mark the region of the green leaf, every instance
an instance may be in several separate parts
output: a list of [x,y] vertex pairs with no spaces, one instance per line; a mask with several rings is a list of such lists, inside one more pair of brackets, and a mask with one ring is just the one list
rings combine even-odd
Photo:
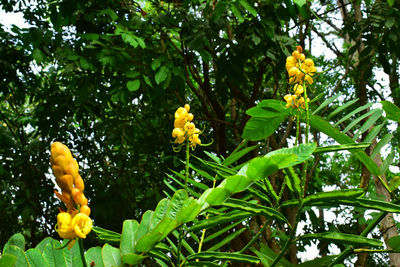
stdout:
[[114,232],[110,230],[109,230],[99,227],[93,227],[92,230],[94,231],[98,238],[104,242],[112,243],[113,244],[120,243],[121,235],[122,234]]
[[[270,266],[274,260],[277,256],[277,254],[271,249],[264,244],[262,242],[260,245],[260,251],[257,251],[255,248],[251,249],[251,251],[255,253],[260,259],[262,263],[266,266]],[[281,258],[277,266],[287,267],[291,267],[294,265],[292,264],[284,258]]]
[[139,223],[135,220],[126,220],[123,222],[123,226],[121,240],[120,249],[122,261],[124,263],[133,265],[136,264],[140,263],[146,256],[139,255],[135,254],[135,238],[136,232],[139,226]]
[[338,125],[351,117],[356,114],[372,106],[373,103],[369,103],[363,106],[359,107],[346,115],[343,117],[337,122],[332,126],[336,126],[335,127]]
[[104,267],[104,265],[102,257],[102,248],[98,246],[96,247],[92,247],[87,250],[85,254],[85,258],[87,265],[87,266],[91,266],[92,261],[95,265],[95,267]]
[[125,74],[127,78],[129,78],[133,79],[140,75],[140,73],[134,70],[129,70],[131,71],[126,72],[126,74]]
[[233,228],[240,223],[242,223],[245,219],[241,220],[240,220],[232,224],[230,224],[218,231],[208,236],[204,239],[204,243],[206,243],[218,237],[223,234],[224,234],[229,231],[229,230]]
[[277,129],[281,123],[285,120],[287,116],[280,116],[278,117],[270,118],[254,117],[250,118],[250,120],[246,123],[242,136],[245,139],[252,140],[250,141],[255,141],[266,138],[273,134]]
[[395,121],[400,122],[400,108],[391,102],[387,101],[381,101],[382,107],[383,109],[386,113],[386,118]]
[[353,137],[353,140],[357,140],[359,136],[370,128],[381,116],[383,112],[381,111],[383,110],[378,110],[372,114],[367,120],[358,130]]
[[[278,165],[279,169],[285,168],[299,164],[309,159],[312,154],[315,150],[317,146],[316,143],[307,143],[309,144],[304,143],[290,148],[284,148],[273,151],[264,156],[264,158],[268,158],[274,160]],[[297,157],[290,156],[294,155]]]
[[197,200],[192,197],[189,197],[191,198],[186,199],[184,204],[177,214],[176,217],[177,220],[180,224],[189,222],[195,219],[200,212],[201,210],[201,205],[199,204]]
[[25,240],[24,236],[20,233],[15,233],[17,234],[12,235],[9,239],[5,245],[3,249],[3,253],[5,253],[5,249],[10,245],[13,245],[18,247],[24,251],[25,249]]
[[0,267],[11,267],[15,266],[17,259],[18,258],[14,255],[8,254],[2,254],[0,258]]
[[288,167],[285,177],[286,183],[288,187],[292,192],[296,192],[299,195],[301,191],[300,185],[301,187],[301,182],[298,176],[292,167]]
[[208,219],[203,220],[190,227],[188,231],[195,231],[204,229],[208,229],[220,224],[236,222],[238,220],[239,220],[250,217],[252,213],[248,212],[238,211],[233,211],[224,214],[215,216]]
[[328,255],[330,256],[326,256],[318,258],[308,261],[302,263],[296,266],[301,267],[312,267],[323,266],[327,266],[338,256],[336,255]]
[[345,144],[341,145],[336,145],[320,147],[317,147],[314,153],[324,153],[338,151],[344,150],[361,149],[369,147],[371,144],[372,143],[368,143],[362,142],[364,143]]
[[[253,181],[255,181],[260,180],[265,178],[270,175],[276,172],[279,168],[278,164],[273,159],[265,157],[259,157],[251,160],[248,164],[244,166],[241,170],[246,169],[245,175]],[[288,154],[286,158],[291,158],[296,157],[293,155]]]
[[325,232],[323,233],[309,234],[303,235],[298,238],[300,240],[307,240],[311,239],[322,240],[332,242],[338,242],[342,243],[355,245],[360,246],[368,246],[379,247],[383,245],[383,243],[377,239],[373,239],[364,237],[357,235],[341,233],[331,232]]
[[395,236],[391,237],[388,241],[388,244],[393,250],[400,251],[400,236]]
[[167,214],[170,218],[176,220],[176,216],[177,214],[182,208],[185,202],[188,198],[188,194],[187,193],[184,189],[179,189],[181,190],[176,191],[172,198],[168,207]]
[[301,7],[306,4],[306,0],[293,0],[293,2],[299,6],[300,7]]
[[240,175],[234,175],[232,176],[228,176],[225,181],[225,183],[223,187],[227,189],[232,194],[237,193],[243,191],[253,183],[253,180],[252,180],[246,176]]
[[233,2],[231,5],[230,9],[231,11],[237,19],[238,19],[239,23],[243,23],[244,22],[244,18],[237,6],[234,4],[237,4]]
[[222,163],[223,165],[228,166],[235,162],[256,148],[257,147],[256,145],[254,146],[247,147],[229,155]]
[[213,246],[206,250],[209,251],[213,251],[217,250],[222,247],[228,243],[229,243],[238,236],[244,231],[246,230],[246,228],[242,228],[230,234],[222,240],[217,243]]
[[45,55],[39,48],[35,48],[32,54],[32,55],[34,59],[37,63],[37,64],[41,64],[44,61]]
[[396,0],[387,0],[388,5],[391,7],[394,5],[395,1]]
[[133,81],[128,81],[126,85],[129,91],[137,91],[140,87],[140,80],[137,79]]
[[108,267],[109,266],[121,266],[122,264],[121,260],[120,251],[119,249],[111,246],[112,245],[106,244],[105,244],[102,249],[102,258],[104,265],[104,266]]
[[163,58],[158,58],[152,61],[154,62],[151,63],[151,67],[153,71],[154,71],[160,67],[163,60]]
[[389,187],[391,191],[391,192],[397,189],[400,185],[400,176],[394,176],[389,182]]
[[30,266],[35,266],[39,267],[43,266],[44,267],[49,266],[47,262],[44,259],[41,253],[38,249],[34,248],[30,248],[32,249],[28,249],[25,253],[28,260]]
[[280,213],[274,209],[269,207],[264,206],[249,202],[250,201],[245,201],[237,199],[229,198],[229,199],[225,201],[222,205],[222,206],[229,207],[239,210],[250,212],[253,215],[262,215],[267,217],[268,218],[273,218],[279,220],[283,222],[287,222],[286,218]]
[[227,189],[223,188],[219,187],[221,188],[216,187],[218,188],[214,188],[208,193],[207,194],[207,198],[206,196],[205,200],[208,204],[212,206],[219,205],[225,201],[230,195],[230,193]]
[[379,116],[382,114],[382,110],[380,110],[374,109],[376,110],[371,110],[368,112],[362,115],[351,121],[342,132],[345,133],[347,132],[360,122],[365,118],[374,114],[378,112],[380,113]]
[[335,109],[332,113],[327,116],[326,119],[329,120],[341,111],[352,105],[358,101],[359,100],[358,98],[341,105],[339,105],[339,107]]
[[255,8],[251,5],[245,0],[238,0],[241,5],[250,13],[255,17],[257,17],[258,14]]
[[185,259],[189,262],[189,266],[191,260],[199,259],[202,260],[216,260],[241,262],[254,263],[259,263],[259,259],[256,257],[244,254],[225,252],[202,252],[190,255]]
[[165,78],[167,78],[170,71],[169,68],[164,65],[164,66],[161,67],[158,71],[155,76],[155,80],[157,84],[159,84],[165,80],[167,79]]
[[[320,105],[318,107],[313,113],[312,111],[312,115],[315,115],[316,114],[325,107],[334,101],[339,97],[343,94],[342,93],[338,93],[340,94],[337,94],[327,99]],[[294,2],[300,6],[304,5],[305,1],[301,5],[297,3],[296,2],[296,1]],[[303,2],[302,0],[301,2]]]
[[28,260],[23,250],[19,247],[15,245],[11,245],[9,244],[3,248],[3,254],[7,255],[12,255],[16,257],[15,267],[28,267],[29,265]]
[[390,142],[393,137],[393,135],[391,134],[386,134],[377,144],[374,148],[371,154],[371,158],[375,158],[378,154],[382,148],[383,147]]
[[387,170],[392,163],[394,159],[395,155],[395,151],[392,151],[386,158],[382,163],[380,169],[380,175],[383,175]]
[[386,123],[381,123],[383,124],[380,124],[374,127],[368,134],[364,139],[363,141],[366,142],[372,142],[376,137],[379,133],[385,124]]
[[316,193],[306,197],[304,200],[304,205],[313,205],[314,202],[324,202],[334,200],[340,200],[344,199],[349,200],[355,200],[356,198],[364,195],[364,190],[360,188],[361,189],[349,189],[333,191]]

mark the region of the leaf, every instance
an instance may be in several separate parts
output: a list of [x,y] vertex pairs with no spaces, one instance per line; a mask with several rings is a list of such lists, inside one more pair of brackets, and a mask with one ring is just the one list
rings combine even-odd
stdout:
[[[257,251],[255,248],[251,249],[260,259],[265,266],[270,266],[274,260],[277,256],[277,254],[271,249],[264,244],[262,242],[260,245],[260,251]],[[284,258],[281,258],[278,263],[277,266],[287,267],[291,267],[294,265]]]
[[363,141],[366,142],[372,142],[376,137],[379,133],[385,124],[386,123],[382,123],[382,124],[375,126],[368,134],[364,139]]
[[15,266],[17,259],[18,258],[14,255],[8,254],[2,254],[0,258],[0,267],[6,267]]
[[3,250],[3,254],[8,255],[12,255],[16,257],[15,267],[28,267],[29,265],[28,260],[23,250],[19,247],[15,245],[10,245],[10,244],[6,246],[5,246]]
[[187,199],[186,199],[184,204],[177,214],[176,218],[179,223],[186,223],[191,221],[195,219],[200,212],[201,210],[201,206],[198,202],[197,200],[192,197],[191,197]]
[[280,117],[269,118],[253,117],[246,123],[242,136],[245,139],[252,140],[250,141],[255,141],[266,138],[273,134],[277,129],[280,124],[285,120],[287,116],[278,116]]
[[329,120],[341,111],[352,105],[358,101],[359,100],[358,98],[341,105],[339,105],[339,107],[335,109],[332,113],[327,116],[326,119]]
[[165,78],[167,78],[170,71],[169,68],[164,65],[164,66],[161,67],[158,71],[155,76],[155,80],[157,84],[159,84],[165,80],[167,79]]
[[[309,159],[312,154],[315,150],[317,146],[316,143],[305,143],[289,148],[284,148],[273,151],[264,156],[265,158],[269,158],[274,160],[278,165],[279,169],[285,168],[299,164]],[[289,155],[294,155],[297,157],[289,156]]]
[[379,247],[383,245],[383,243],[377,239],[373,239],[364,237],[357,235],[341,233],[331,232],[323,232],[325,233],[307,234],[303,235],[297,238],[300,240],[305,240],[314,239],[327,241],[332,242],[338,242],[342,243],[355,245],[360,246],[368,246]]
[[377,144],[374,148],[371,154],[371,158],[375,158],[378,154],[382,148],[383,147],[390,142],[393,137],[393,135],[391,134],[386,134]]
[[231,5],[230,9],[237,19],[238,19],[239,23],[243,23],[244,22],[244,18],[240,11],[235,4],[237,4],[233,2]]
[[262,215],[267,217],[268,218],[273,218],[279,220],[283,222],[287,222],[286,218],[280,213],[274,209],[272,208],[245,201],[237,199],[230,198],[221,205],[227,207],[228,207],[249,212],[253,215]]
[[242,223],[245,219],[241,220],[240,220],[232,224],[229,224],[229,225],[214,233],[208,236],[204,239],[204,243],[208,243],[207,242],[212,240],[218,237],[223,234],[224,234],[234,227],[240,223]]
[[127,78],[131,78],[133,79],[140,75],[140,73],[136,71],[132,70],[129,71],[125,73],[127,74],[125,74]]
[[106,244],[105,244],[102,249],[102,259],[105,267],[117,266],[121,266],[122,264],[120,254],[120,250],[117,248],[110,246],[112,245]]
[[[313,113],[312,111],[312,115],[315,115],[316,114],[325,107],[334,101],[339,97],[343,94],[342,93],[338,93],[340,94],[337,94],[327,99],[320,105],[319,106]],[[304,2],[302,5],[299,5],[299,4],[295,2],[297,1],[294,2],[300,6],[304,5],[305,1]]]
[[293,0],[293,2],[299,6],[300,7],[301,7],[306,4],[306,1],[308,0]]
[[213,246],[210,248],[206,250],[208,251],[214,251],[220,248],[226,244],[230,242],[238,236],[244,231],[246,230],[246,228],[242,228],[230,234],[222,240],[217,243]]
[[379,116],[383,113],[382,112],[382,110],[380,110],[374,109],[376,110],[371,110],[368,112],[358,117],[350,122],[342,132],[345,133],[347,132],[360,122],[365,118],[366,118],[371,115],[375,114],[377,112],[381,113]]
[[252,213],[240,211],[231,211],[233,212],[228,212],[224,214],[215,216],[208,219],[207,219],[200,221],[191,227],[189,229],[190,232],[204,229],[208,229],[220,224],[229,223],[235,222],[235,221],[250,217]]
[[388,5],[391,7],[394,5],[395,1],[396,0],[387,0]]
[[120,243],[121,234],[99,227],[93,227],[92,229],[100,240],[111,243],[115,244],[116,243]]
[[87,250],[85,254],[85,259],[88,266],[91,266],[92,261],[96,267],[104,267],[104,265],[102,257],[102,248],[98,246],[96,247],[92,247]]
[[345,150],[360,149],[366,148],[370,146],[372,144],[370,143],[366,143],[365,142],[361,143],[347,144],[339,145],[325,146],[321,147],[317,147],[314,153],[325,153],[329,152]]
[[137,91],[140,87],[140,80],[137,79],[133,81],[128,81],[126,85],[129,91]]
[[372,114],[367,120],[358,130],[353,137],[353,140],[357,140],[359,136],[370,128],[381,116],[383,112],[381,111],[383,110],[378,110]]
[[253,183],[253,180],[252,180],[246,176],[240,175],[234,175],[232,176],[228,176],[225,181],[225,183],[223,187],[227,189],[232,194],[237,193],[243,191]]
[[37,64],[40,64],[44,61],[45,55],[39,48],[35,48],[32,54],[33,57]]
[[122,233],[121,237],[120,250],[122,261],[124,263],[134,265],[132,264],[137,264],[141,262],[145,257],[146,256],[137,257],[140,255],[135,254],[136,250],[135,249],[135,240],[136,232],[139,226],[139,223],[135,220],[125,220],[123,223]]
[[388,244],[393,250],[400,251],[400,236],[395,236],[391,237],[388,241]]
[[288,187],[292,192],[296,192],[299,195],[301,191],[301,182],[298,176],[292,167],[288,167],[285,177],[286,182]]
[[44,267],[49,266],[47,262],[44,259],[42,255],[39,250],[35,248],[30,248],[32,249],[28,249],[25,253],[28,260],[30,266],[35,266],[39,267],[43,266]]
[[18,247],[22,250],[24,251],[25,249],[25,240],[24,236],[20,233],[15,233],[17,234],[12,235],[8,240],[3,249],[3,252],[4,254],[7,247],[8,246],[13,245]]
[[332,126],[336,126],[348,119],[354,115],[372,106],[373,103],[367,103],[366,105],[359,107],[346,115],[343,117],[337,122]]
[[235,162],[256,148],[257,147],[256,145],[254,146],[247,147],[229,155],[222,163],[223,165],[228,166]]
[[[279,167],[277,163],[272,159],[268,157],[259,157],[251,160],[244,168],[247,168],[245,173],[247,177],[254,181],[260,180],[265,178],[270,175],[278,171]],[[293,155],[289,154],[287,154],[285,158],[293,158],[297,159],[298,158]]]
[[395,176],[390,180],[389,185],[389,187],[391,191],[391,192],[397,189],[398,189],[398,188],[400,185],[400,176]]
[[215,260],[230,261],[234,261],[252,263],[259,263],[259,259],[256,257],[244,254],[235,253],[223,252],[202,252],[190,255],[185,259],[189,262],[189,266],[191,260],[199,259],[201,260],[205,259],[206,260]]
[[397,122],[400,122],[400,108],[391,102],[387,101],[381,101],[382,107],[383,109],[386,113],[386,118]]
[[210,191],[205,199],[205,200],[209,205],[213,206],[222,204],[230,195],[230,193],[227,189],[223,188],[217,188],[219,187],[211,189],[211,193]]
[[153,71],[154,71],[160,67],[161,66],[161,62],[164,60],[162,58],[158,58],[152,61],[154,62],[151,63],[151,67]]
[[[312,260],[304,262],[296,266],[301,267],[310,267],[323,266],[327,266],[338,256],[336,255],[328,255],[330,256],[319,257],[321,258],[316,258]],[[336,265],[335,265],[335,266],[339,267]]]
[[251,5],[245,0],[238,0],[241,5],[250,13],[255,17],[257,17],[258,14],[255,8]]
[[380,175],[383,175],[387,170],[393,161],[395,156],[395,151],[392,151],[386,158],[382,163],[380,169]]

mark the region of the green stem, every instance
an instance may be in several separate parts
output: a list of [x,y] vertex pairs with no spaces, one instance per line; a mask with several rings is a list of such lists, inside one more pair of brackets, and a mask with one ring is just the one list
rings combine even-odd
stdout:
[[305,143],[307,143],[309,142],[308,138],[309,132],[309,116],[310,118],[309,111],[308,100],[307,96],[307,92],[306,83],[303,83],[304,95],[304,100],[306,112],[306,128],[305,139]]
[[188,186],[187,188],[188,183],[189,173],[189,165],[190,151],[190,147],[189,140],[187,140],[186,143],[186,156],[185,173],[185,183],[184,188],[188,193]]
[[295,144],[297,147],[299,138],[300,132],[300,114],[298,110],[296,117],[296,137]]
[[180,227],[179,232],[178,246],[177,251],[177,266],[181,265],[180,264],[180,259],[182,246],[183,242],[182,241],[184,233],[184,231],[183,227]]
[[84,256],[84,252],[83,239],[79,238],[79,242],[78,240],[79,243],[80,253],[83,266],[83,267],[87,267],[86,261]]
[[242,253],[246,251],[258,238],[262,233],[266,226],[270,224],[271,220],[272,219],[268,219],[268,220],[257,233],[246,245],[246,246],[241,249],[238,253]]

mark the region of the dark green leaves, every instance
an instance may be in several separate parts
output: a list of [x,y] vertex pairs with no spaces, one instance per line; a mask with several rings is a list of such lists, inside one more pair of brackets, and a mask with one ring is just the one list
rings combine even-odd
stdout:
[[129,81],[127,83],[127,87],[129,91],[137,91],[140,87],[140,80],[136,79],[137,80]]
[[381,101],[382,107],[383,109],[386,113],[386,118],[395,121],[400,122],[400,108],[391,102],[387,101]]
[[368,238],[357,235],[340,233],[332,232],[324,232],[326,233],[308,234],[299,237],[298,239],[301,240],[315,239],[327,241],[332,242],[336,242],[355,245],[360,246],[367,246],[378,247],[383,245],[383,244],[380,240]]

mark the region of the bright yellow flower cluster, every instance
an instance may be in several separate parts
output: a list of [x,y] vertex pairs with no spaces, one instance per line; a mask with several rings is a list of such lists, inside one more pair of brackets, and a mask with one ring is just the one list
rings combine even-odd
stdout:
[[86,238],[86,235],[92,230],[92,221],[89,216],[91,211],[88,205],[88,201],[83,192],[84,190],[84,184],[83,180],[79,174],[79,166],[76,160],[73,158],[71,153],[67,146],[59,142],[54,142],[51,146],[51,156],[50,160],[52,165],[53,174],[55,175],[57,184],[61,190],[61,194],[55,190],[57,197],[67,206],[67,212],[61,211],[57,217],[57,232],[61,238],[72,239],[77,237],[82,238]]
[[[290,107],[297,108],[302,107],[304,110],[304,104],[305,100],[301,95],[304,91],[303,84],[305,87],[305,83],[312,84],[313,82],[312,76],[316,73],[317,70],[312,59],[306,59],[305,55],[302,52],[302,46],[297,46],[296,50],[292,54],[292,56],[289,56],[286,61],[286,69],[289,75],[289,83],[294,85],[293,90],[295,95],[289,94],[285,95],[284,99],[287,102],[286,107]],[[306,100],[309,101],[309,99]]]
[[180,107],[176,110],[175,115],[174,128],[172,132],[172,137],[175,138],[175,143],[180,144],[184,143],[186,140],[190,140],[190,145],[194,148],[197,144],[201,145],[201,140],[199,139],[199,135],[201,132],[195,125],[192,121],[194,117],[192,113],[189,113],[191,107],[186,103],[184,107]]

